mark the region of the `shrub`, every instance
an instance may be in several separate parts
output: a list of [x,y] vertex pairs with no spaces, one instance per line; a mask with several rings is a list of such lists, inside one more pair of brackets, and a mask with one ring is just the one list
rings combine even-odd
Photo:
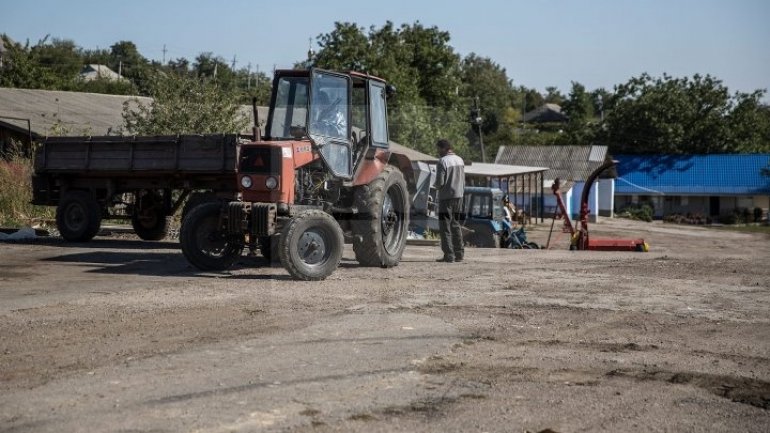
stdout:
[[756,222],[760,222],[762,221],[763,213],[764,213],[762,208],[756,207],[753,210],[753,221]]
[[21,156],[17,154],[11,154],[0,158],[0,225],[7,227],[29,226],[41,219],[53,219],[54,211],[51,207],[33,206],[30,202],[32,198],[32,192],[31,177],[33,169],[31,158]]
[[641,204],[635,204],[629,205],[625,207],[619,212],[618,216],[620,217],[649,222],[653,221],[653,215],[654,211],[652,206],[647,203],[643,203]]

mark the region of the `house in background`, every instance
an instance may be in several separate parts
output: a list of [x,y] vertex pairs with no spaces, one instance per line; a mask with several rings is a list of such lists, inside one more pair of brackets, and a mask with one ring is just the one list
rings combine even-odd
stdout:
[[101,79],[111,81],[124,81],[126,79],[105,65],[95,64],[89,64],[84,66],[79,75],[80,80],[91,81]]
[[562,111],[561,106],[553,103],[545,103],[539,107],[522,115],[521,121],[524,123],[537,124],[563,124],[567,122],[568,118]]
[[[495,163],[550,168],[544,172],[544,188],[547,192],[542,199],[546,215],[551,215],[556,208],[556,199],[550,189],[555,179],[559,178],[561,183],[560,191],[568,212],[573,219],[578,216],[580,209],[580,201],[584,184],[589,175],[605,162],[607,155],[607,146],[500,146]],[[589,221],[596,221],[597,216],[612,216],[614,207],[614,179],[607,177],[595,182],[589,196]],[[516,207],[522,206],[528,210],[536,205],[531,202],[535,198],[525,194],[519,195],[512,193],[520,189],[518,185],[509,184],[509,196]]]
[[762,170],[770,167],[770,154],[713,154],[709,155],[618,155],[614,157],[618,161],[615,194],[616,209],[620,209],[629,204],[650,203],[654,210],[654,217],[659,218],[673,214],[690,214],[711,217],[723,216],[747,209],[752,213],[754,208],[761,208],[765,214],[770,206],[770,177],[763,175]]

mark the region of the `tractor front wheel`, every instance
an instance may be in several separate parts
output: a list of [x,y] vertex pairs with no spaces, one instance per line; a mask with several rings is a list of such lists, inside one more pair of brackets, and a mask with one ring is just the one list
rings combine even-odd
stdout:
[[278,246],[278,252],[281,264],[294,278],[309,281],[323,280],[336,270],[341,260],[344,243],[343,233],[338,223],[332,216],[321,210],[309,210],[300,213],[291,219],[283,228]]

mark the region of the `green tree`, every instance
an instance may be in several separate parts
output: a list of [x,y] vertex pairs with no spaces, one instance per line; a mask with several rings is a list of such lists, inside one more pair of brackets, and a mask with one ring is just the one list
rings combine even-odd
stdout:
[[759,99],[763,93],[758,91],[751,95],[739,94],[731,97],[728,90],[719,79],[709,76],[695,75],[691,78],[674,78],[665,74],[662,78],[653,78],[646,73],[616,87],[615,92],[605,106],[605,120],[596,137],[599,141],[610,146],[614,153],[690,153],[694,154],[742,152],[747,149],[767,150],[770,146],[766,130],[762,131],[754,122],[764,119],[759,106]]
[[332,32],[320,35],[316,38],[319,48],[303,66],[314,66],[335,70],[356,70],[385,78],[398,89],[397,95],[388,102],[391,139],[411,147],[434,154],[436,140],[443,136],[453,141],[461,154],[467,157],[470,152],[464,135],[468,128],[466,107],[462,106],[458,91],[461,85],[460,58],[449,44],[449,34],[435,27],[425,27],[418,22],[412,25],[403,24],[398,29],[390,21],[380,28],[370,27],[368,32],[354,24],[337,22]]
[[544,103],[551,103],[559,105],[563,104],[566,98],[562,95],[558,88],[554,86],[546,87],[546,95],[544,98]]
[[[54,73],[49,69],[41,66],[37,53],[30,48],[29,42],[23,45],[12,41],[7,35],[3,34],[2,39],[6,51],[0,66],[0,86],[5,87],[37,89],[53,89],[57,88],[58,80]],[[38,43],[38,45],[44,44],[45,39]]]
[[734,107],[727,116],[727,121],[729,129],[729,141],[735,144],[735,150],[742,153],[758,153],[770,151],[770,107],[761,104],[761,98],[767,93],[763,90],[758,90],[750,94],[744,93],[738,93],[734,95]]
[[240,133],[248,123],[248,118],[241,114],[235,92],[223,90],[213,79],[163,74],[155,74],[149,91],[154,100],[146,106],[137,100],[126,102],[124,106],[123,115],[126,130],[130,133],[144,135],[221,133]]
[[592,144],[594,133],[594,108],[591,96],[582,84],[573,81],[571,90],[569,95],[562,105],[563,111],[569,118],[564,136],[560,137],[564,144],[579,145],[585,145]]
[[48,69],[57,79],[62,87],[75,81],[83,66],[83,57],[81,51],[73,41],[54,38],[50,43],[45,43],[45,39],[31,49],[31,54],[40,66]]
[[124,77],[130,80],[137,88],[139,93],[143,95],[150,95],[153,84],[151,78],[153,77],[152,68],[149,62],[144,56],[140,54],[135,44],[130,41],[121,41],[111,45],[107,66]]
[[726,87],[718,80],[710,76],[696,75],[692,78],[675,78],[665,75],[661,78],[653,78],[645,73],[615,88],[615,92],[608,103],[604,126],[598,138],[616,153],[719,153],[732,151],[728,138],[728,126],[725,120],[730,108],[730,97]]

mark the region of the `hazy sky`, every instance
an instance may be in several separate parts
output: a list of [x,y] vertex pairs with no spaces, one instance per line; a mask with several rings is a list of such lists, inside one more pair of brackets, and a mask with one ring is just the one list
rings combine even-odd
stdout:
[[238,69],[251,63],[253,69],[270,70],[274,67],[288,67],[305,58],[310,40],[333,30],[335,21],[353,22],[364,28],[381,27],[388,19],[397,26],[418,21],[427,27],[434,26],[451,34],[450,44],[462,56],[472,53],[489,58],[504,67],[513,83],[542,90],[553,85],[566,94],[575,80],[592,90],[599,87],[610,88],[646,71],[656,77],[665,73],[679,77],[708,73],[722,80],[732,92],[770,89],[770,0],[482,0],[442,1],[396,0],[374,2],[337,0],[290,1],[236,0],[138,0],[126,1],[98,0],[0,0],[0,30],[19,42],[35,42],[46,36],[72,40],[83,48],[106,48],[120,40],[133,41],[144,56],[161,61],[165,44],[167,60],[181,56],[193,60],[200,52],[211,52],[231,62],[235,55]]

